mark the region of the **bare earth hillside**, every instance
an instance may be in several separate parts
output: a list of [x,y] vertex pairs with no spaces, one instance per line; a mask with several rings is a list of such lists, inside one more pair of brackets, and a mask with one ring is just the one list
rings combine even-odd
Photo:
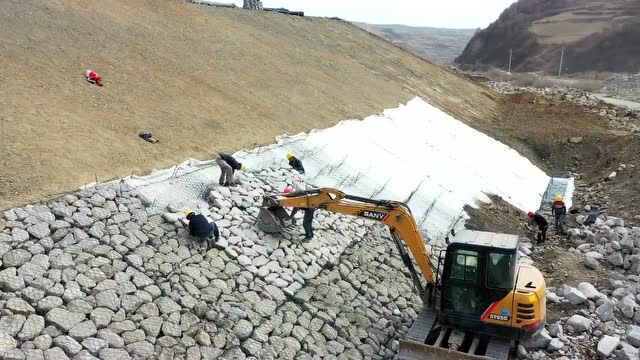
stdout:
[[496,22],[474,36],[456,62],[464,65],[479,66],[490,66],[504,68],[508,65],[509,51],[513,50],[513,68],[517,71],[543,71],[550,73],[558,73],[562,47],[565,47],[563,73],[577,73],[589,71],[640,72],[640,3],[636,0],[520,0],[504,11]]
[[[223,9],[163,0],[84,0],[5,0],[0,3],[0,207],[41,200],[43,196],[74,189],[85,183],[138,173],[172,165],[189,157],[206,158],[218,150],[232,150],[271,142],[274,136],[328,126],[347,118],[359,118],[399,104],[419,95],[459,118],[472,122],[492,115],[495,104],[487,90],[437,67],[347,23],[326,19],[297,17],[235,9]],[[105,77],[105,86],[101,88],[86,83],[82,74],[89,67]],[[162,141],[155,145],[144,142],[137,135],[143,129],[151,132]]]
[[362,23],[354,23],[355,25],[375,34],[417,55],[437,64],[450,64],[461,54],[469,40],[471,39],[475,31],[474,29],[449,29],[425,27],[414,27],[402,25],[378,25]]

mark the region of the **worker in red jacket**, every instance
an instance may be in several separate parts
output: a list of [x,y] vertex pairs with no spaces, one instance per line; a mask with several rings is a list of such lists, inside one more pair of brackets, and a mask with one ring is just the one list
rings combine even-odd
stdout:
[[89,69],[88,68],[85,72],[85,76],[87,81],[91,83],[94,83],[99,86],[103,86],[102,82],[102,78],[95,72]]
[[540,213],[536,212],[528,212],[528,217],[532,225],[536,225],[538,227],[537,240],[537,244],[544,244],[547,238],[547,230],[549,225],[548,222]]

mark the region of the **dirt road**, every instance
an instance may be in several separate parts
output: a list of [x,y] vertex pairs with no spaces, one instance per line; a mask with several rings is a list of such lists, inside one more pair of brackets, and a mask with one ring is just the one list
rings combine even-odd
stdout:
[[[207,158],[219,150],[234,150],[272,142],[274,136],[325,127],[345,119],[363,117],[397,105],[419,95],[458,117],[472,122],[493,115],[496,104],[488,90],[447,72],[347,23],[322,18],[304,18],[236,9],[223,9],[166,0],[85,0],[8,0],[0,2],[0,202],[0,208],[41,200],[48,195],[76,188],[82,184],[167,167],[190,157]],[[105,87],[100,88],[86,83],[82,75],[88,67],[104,76]],[[162,142],[152,146],[138,138],[138,132],[151,131]]]

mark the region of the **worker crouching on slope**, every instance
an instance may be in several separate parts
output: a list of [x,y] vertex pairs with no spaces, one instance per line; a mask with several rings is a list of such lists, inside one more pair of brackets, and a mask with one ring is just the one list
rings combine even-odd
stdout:
[[289,165],[295,170],[299,172],[299,173],[303,175],[305,174],[305,170],[301,161],[302,160],[297,159],[293,153],[289,153],[287,156],[288,162],[289,160]]
[[220,234],[217,225],[213,222],[209,222],[205,216],[201,214],[196,214],[193,210],[188,210],[184,213],[188,222],[189,234],[201,242],[199,243],[206,242],[207,246],[207,250],[211,249],[219,239]]
[[222,186],[232,186],[236,184],[234,180],[234,172],[237,170],[244,170],[245,166],[237,161],[233,156],[219,152],[219,156],[216,160],[216,162],[220,168],[221,174],[219,180],[219,184]]
[[567,211],[567,209],[563,198],[561,195],[557,195],[552,203],[552,212],[554,216],[555,220],[555,228],[556,234],[561,235],[559,234],[564,234],[564,223]]
[[529,211],[528,216],[532,224],[538,225],[537,244],[544,244],[547,238],[547,230],[549,225],[547,220],[543,216],[537,212],[535,213]]

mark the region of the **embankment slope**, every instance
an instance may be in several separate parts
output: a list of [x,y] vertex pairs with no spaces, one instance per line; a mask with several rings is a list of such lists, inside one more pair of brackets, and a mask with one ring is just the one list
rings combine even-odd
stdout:
[[[238,149],[272,141],[273,136],[329,126],[345,118],[359,118],[397,105],[419,95],[458,118],[470,122],[491,116],[496,105],[488,90],[441,69],[347,23],[322,18],[303,18],[235,9],[222,9],[171,1],[150,0],[142,1],[7,0],[0,3],[0,184],[0,208],[37,200],[43,196],[73,189],[84,183],[137,173],[172,165],[189,157],[205,158],[215,151]],[[101,88],[85,83],[83,73],[89,67],[104,76],[106,86]],[[162,141],[156,145],[147,144],[136,136],[144,129],[151,132]]]

